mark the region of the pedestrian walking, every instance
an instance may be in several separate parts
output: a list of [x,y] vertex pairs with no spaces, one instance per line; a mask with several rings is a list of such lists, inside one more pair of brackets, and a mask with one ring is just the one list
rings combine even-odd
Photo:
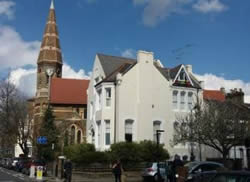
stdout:
[[71,182],[72,174],[72,164],[70,160],[71,159],[67,159],[67,160],[64,165],[65,178],[65,182]]
[[119,160],[118,160],[113,164],[112,169],[112,171],[115,177],[115,182],[122,182],[121,179],[122,172],[122,168],[121,164]]
[[173,182],[176,182],[178,177],[179,177],[178,174],[178,168],[182,167],[183,165],[183,163],[179,155],[176,154],[173,162],[173,167],[172,165],[173,169],[172,168],[173,176]]

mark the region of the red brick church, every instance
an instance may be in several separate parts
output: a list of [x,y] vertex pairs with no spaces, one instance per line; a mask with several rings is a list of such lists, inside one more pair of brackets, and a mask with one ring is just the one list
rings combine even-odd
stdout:
[[[60,136],[61,146],[69,144],[82,143],[86,141],[86,134],[87,104],[87,95],[86,91],[90,80],[66,79],[62,78],[62,70],[63,62],[62,53],[60,45],[55,13],[54,5],[52,0],[46,25],[37,62],[37,73],[36,94],[34,98],[29,101],[33,107],[33,131],[34,139],[39,136],[38,132],[41,125],[43,114],[49,103],[52,108],[55,118],[55,122],[60,131]],[[68,142],[64,140],[68,138]]]

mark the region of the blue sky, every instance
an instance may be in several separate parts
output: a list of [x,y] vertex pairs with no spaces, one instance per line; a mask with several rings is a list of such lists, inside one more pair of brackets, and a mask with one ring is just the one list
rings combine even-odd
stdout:
[[[92,70],[93,62],[97,52],[119,56],[136,57],[137,50],[145,50],[154,52],[155,58],[159,59],[167,67],[173,67],[181,63],[193,65],[193,70],[199,78],[205,80],[206,88],[217,89],[223,86],[228,90],[235,87],[243,89],[248,97],[250,93],[250,79],[249,75],[250,61],[250,0],[245,0],[120,0],[54,0],[60,39],[66,70],[63,74],[67,77],[86,78]],[[28,83],[32,83],[36,79],[30,79],[29,74],[34,73],[35,66],[51,0],[0,0],[0,76],[3,77],[11,69],[18,85],[21,79],[25,88]],[[29,76],[30,82],[26,81]]]

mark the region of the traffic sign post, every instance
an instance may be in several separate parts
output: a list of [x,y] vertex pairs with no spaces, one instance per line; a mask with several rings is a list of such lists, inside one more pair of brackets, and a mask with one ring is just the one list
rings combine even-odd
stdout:
[[45,136],[40,136],[38,137],[37,138],[37,143],[40,144],[47,144],[47,137]]

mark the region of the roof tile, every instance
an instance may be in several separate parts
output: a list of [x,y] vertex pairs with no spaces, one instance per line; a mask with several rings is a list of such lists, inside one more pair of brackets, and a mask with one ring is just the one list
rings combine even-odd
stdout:
[[52,78],[51,82],[50,93],[50,102],[53,104],[87,104],[87,90],[89,82],[89,80],[66,79],[58,78]]

